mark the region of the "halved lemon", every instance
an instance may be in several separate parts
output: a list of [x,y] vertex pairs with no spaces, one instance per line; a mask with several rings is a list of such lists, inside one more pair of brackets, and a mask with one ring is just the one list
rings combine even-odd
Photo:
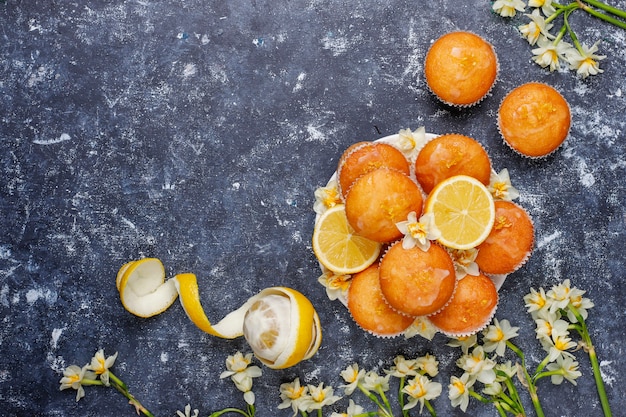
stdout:
[[495,219],[495,210],[493,198],[485,185],[473,177],[462,175],[457,175],[442,181],[432,190],[426,201],[425,213],[432,213],[434,217],[434,223],[441,233],[441,237],[437,240],[442,244],[453,249],[470,249],[482,243],[490,233]]
[[124,264],[119,270],[116,279],[116,285],[119,292],[121,301],[125,309],[135,315],[142,317],[150,317],[158,314],[170,307],[177,297],[178,293],[172,280],[165,280],[165,270],[160,260],[155,258],[145,258]]
[[313,250],[317,258],[322,265],[337,274],[352,274],[362,271],[372,264],[379,256],[382,244],[356,234],[346,217],[344,205],[336,205],[326,211],[320,216],[315,225],[312,241]]

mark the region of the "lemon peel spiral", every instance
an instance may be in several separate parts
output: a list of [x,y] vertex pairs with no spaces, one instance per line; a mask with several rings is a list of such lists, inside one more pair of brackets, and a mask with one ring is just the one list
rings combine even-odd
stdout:
[[268,367],[274,369],[281,369],[290,367],[313,356],[321,346],[322,332],[319,317],[311,302],[302,293],[287,287],[272,287],[264,289],[244,302],[239,308],[229,313],[216,324],[212,324],[206,315],[200,301],[200,294],[196,276],[192,273],[182,273],[165,281],[165,271],[160,260],[153,258],[146,258],[136,261],[128,262],[121,267],[117,275],[116,284],[124,308],[133,314],[142,317],[150,317],[165,311],[178,297],[187,316],[201,330],[216,337],[231,339],[243,336],[246,340],[257,358]]

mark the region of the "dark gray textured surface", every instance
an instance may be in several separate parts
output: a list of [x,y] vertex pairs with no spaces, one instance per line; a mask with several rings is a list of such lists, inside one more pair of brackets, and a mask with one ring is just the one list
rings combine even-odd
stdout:
[[[75,404],[74,393],[58,391],[61,370],[70,363],[85,364],[101,346],[107,353],[120,352],[114,371],[129,384],[133,393],[156,415],[171,416],[189,402],[204,415],[223,407],[244,405],[241,396],[229,381],[219,380],[226,356],[247,349],[243,341],[222,341],[201,333],[186,317],[178,302],[161,316],[139,320],[122,309],[114,283],[117,270],[124,262],[146,256],[162,258],[169,276],[186,271],[197,273],[206,314],[216,320],[266,286],[285,285],[301,290],[314,302],[321,317],[325,338],[319,353],[312,359],[286,371],[265,371],[255,383],[259,417],[290,414],[279,410],[279,384],[300,376],[302,383],[340,385],[339,371],[355,361],[367,369],[389,367],[394,356],[434,353],[440,361],[443,395],[432,403],[442,416],[463,414],[450,408],[446,387],[458,353],[445,346],[446,338],[379,340],[360,331],[341,304],[329,301],[316,279],[320,273],[309,243],[313,228],[313,191],[331,176],[341,151],[354,141],[374,139],[424,125],[432,133],[459,132],[476,138],[486,147],[496,169],[507,167],[537,228],[536,250],[528,263],[505,282],[497,316],[523,328],[517,341],[533,364],[543,358],[521,298],[532,287],[548,287],[568,277],[596,303],[589,320],[615,416],[623,413],[624,288],[625,169],[626,33],[577,14],[572,19],[587,44],[600,40],[603,74],[582,81],[569,71],[549,73],[530,62],[530,48],[514,28],[521,20],[508,21],[491,13],[488,4],[476,6],[453,0],[420,3],[403,1],[152,1],[8,1],[0,6],[0,301],[0,415],[115,416],[134,414],[118,392],[87,387],[87,397]],[[428,92],[422,76],[424,54],[433,39],[455,28],[477,32],[495,45],[502,70],[492,94],[476,107],[460,111],[439,104]],[[565,146],[540,162],[521,158],[501,143],[494,122],[499,102],[510,89],[533,79],[546,82],[560,90],[572,106],[573,126]],[[587,359],[578,353],[584,375],[576,386],[539,384],[547,416],[602,415]],[[473,402],[467,415],[496,416],[494,409]]]

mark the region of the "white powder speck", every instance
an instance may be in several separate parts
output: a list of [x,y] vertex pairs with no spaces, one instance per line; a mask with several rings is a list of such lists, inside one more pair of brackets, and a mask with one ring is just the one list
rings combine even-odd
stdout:
[[232,185],[232,189],[235,190],[239,190],[241,185],[239,182],[234,182]]
[[306,141],[314,141],[323,142],[325,138],[325,137],[324,133],[319,130],[319,126],[308,125],[306,128],[308,135],[309,135]]
[[168,354],[166,352],[162,352],[160,356],[160,358],[161,362],[166,363],[168,360]]
[[58,341],[64,329],[55,328],[52,332],[50,344],[52,349],[56,349],[57,347]]
[[580,181],[584,187],[592,187],[595,183],[595,179],[592,173],[588,170],[588,166],[584,160],[580,160],[578,165],[579,167],[579,171]]
[[345,37],[335,37],[331,35],[327,35],[322,39],[323,49],[330,50],[334,56],[338,56],[344,53],[349,49],[350,45],[349,40]]
[[0,304],[5,307],[9,308],[9,302],[8,298],[9,290],[8,285],[4,284],[2,287],[0,291]]
[[556,231],[548,236],[544,236],[541,240],[539,240],[537,244],[537,248],[540,248],[548,244],[561,236],[561,232],[560,231]]
[[195,64],[191,63],[189,63],[185,65],[183,71],[183,76],[184,78],[188,78],[195,75],[197,73],[197,69]]
[[33,140],[34,145],[35,144],[42,145],[48,145],[55,144],[63,142],[68,141],[72,138],[71,137],[70,135],[66,133],[62,133],[58,138],[54,139],[39,139]]
[[305,72],[303,72],[298,75],[296,84],[295,85],[292,90],[293,94],[294,93],[302,89],[303,87],[303,81],[306,79],[307,75]]
[[608,361],[604,360],[600,362],[600,369],[602,378],[604,382],[608,385],[612,387],[615,380],[615,375],[616,371],[611,367],[613,361]]
[[26,300],[28,304],[32,306],[36,302],[40,299],[44,299],[48,304],[56,302],[57,297],[56,293],[48,289],[44,290],[40,289],[32,289],[26,292]]

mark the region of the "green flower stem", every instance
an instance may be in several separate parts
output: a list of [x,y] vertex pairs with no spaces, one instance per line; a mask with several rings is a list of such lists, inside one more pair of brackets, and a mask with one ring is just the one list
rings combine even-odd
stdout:
[[554,20],[563,13],[571,11],[579,7],[580,6],[576,3],[571,3],[568,5],[559,5],[555,3],[554,6],[558,6],[555,12],[545,19],[546,24],[551,22]]
[[503,392],[498,395],[498,398],[503,401],[495,401],[495,403],[503,404],[507,406],[505,407],[507,410],[512,412],[514,411],[518,414],[519,412],[520,404],[507,395]]
[[557,370],[541,372],[537,374],[533,377],[533,381],[536,383],[539,379],[550,376],[557,375],[565,375],[565,373],[563,369],[557,369]]
[[534,375],[533,376],[533,382],[535,379],[536,375],[537,375],[541,372],[542,372],[546,365],[550,363],[550,357],[548,354],[543,360],[537,367]]
[[586,3],[603,10],[621,18],[626,19],[626,11],[611,6],[599,1],[595,0],[580,0],[585,3]]
[[575,307],[571,303],[568,307],[575,317],[580,325],[582,333],[582,337],[585,344],[592,367],[598,393],[604,414],[605,417],[610,417],[612,415],[600,369],[599,364],[594,345],[593,344],[584,319]]
[[244,411],[240,409],[234,408],[226,408],[224,409],[213,413],[208,417],[217,417],[227,413],[236,413],[246,417],[250,417],[250,415]]
[[434,408],[431,404],[429,400],[425,400],[424,403],[426,407],[430,413],[432,417],[436,417],[437,416],[436,412]]
[[379,388],[378,387],[377,391],[379,395],[382,399],[386,409],[391,417],[392,415],[393,417],[393,412],[391,408],[391,406],[383,390]]
[[510,394],[511,398],[515,403],[517,406],[517,411],[523,415],[527,415],[524,408],[518,391],[510,377],[507,376],[505,380],[504,381]]
[[321,407],[319,410],[318,408],[317,415],[319,417],[323,417]]
[[506,343],[509,348],[520,358],[522,363],[521,366],[523,374],[528,386],[527,386],[537,417],[545,417],[537,394],[536,388],[526,368],[526,364],[525,357],[522,351],[516,346],[511,342],[507,339]]
[[128,390],[114,382],[111,385],[124,395],[129,401],[131,405],[135,406],[137,413],[141,412],[148,417],[154,417],[154,415],[141,404],[133,395],[128,392]]
[[358,384],[359,389],[372,401],[381,409],[384,409],[384,405],[382,404],[376,396],[366,389],[360,384]]
[[[593,16],[600,19],[619,27],[626,30],[626,22],[620,20],[608,15],[598,11],[584,4],[581,8],[588,13]],[[590,0],[580,0],[591,4]],[[614,10],[619,10],[618,8]]]
[[128,389],[125,383],[122,381],[110,371],[109,372],[109,376],[110,380],[111,380],[123,389],[127,391],[128,391]]
[[502,407],[500,403],[496,402],[495,401],[494,405],[496,409],[501,417],[505,417],[507,416],[506,412]]
[[404,376],[400,378],[398,396],[400,407],[402,411],[402,416],[405,417],[409,417],[409,415],[408,410],[404,410],[405,402],[404,394],[403,390],[405,385],[405,378]]
[[486,404],[492,403],[492,401],[484,397],[475,391],[471,389],[468,392],[470,396]]
[[81,385],[88,386],[104,386],[104,385],[101,380],[82,379],[81,384]]

